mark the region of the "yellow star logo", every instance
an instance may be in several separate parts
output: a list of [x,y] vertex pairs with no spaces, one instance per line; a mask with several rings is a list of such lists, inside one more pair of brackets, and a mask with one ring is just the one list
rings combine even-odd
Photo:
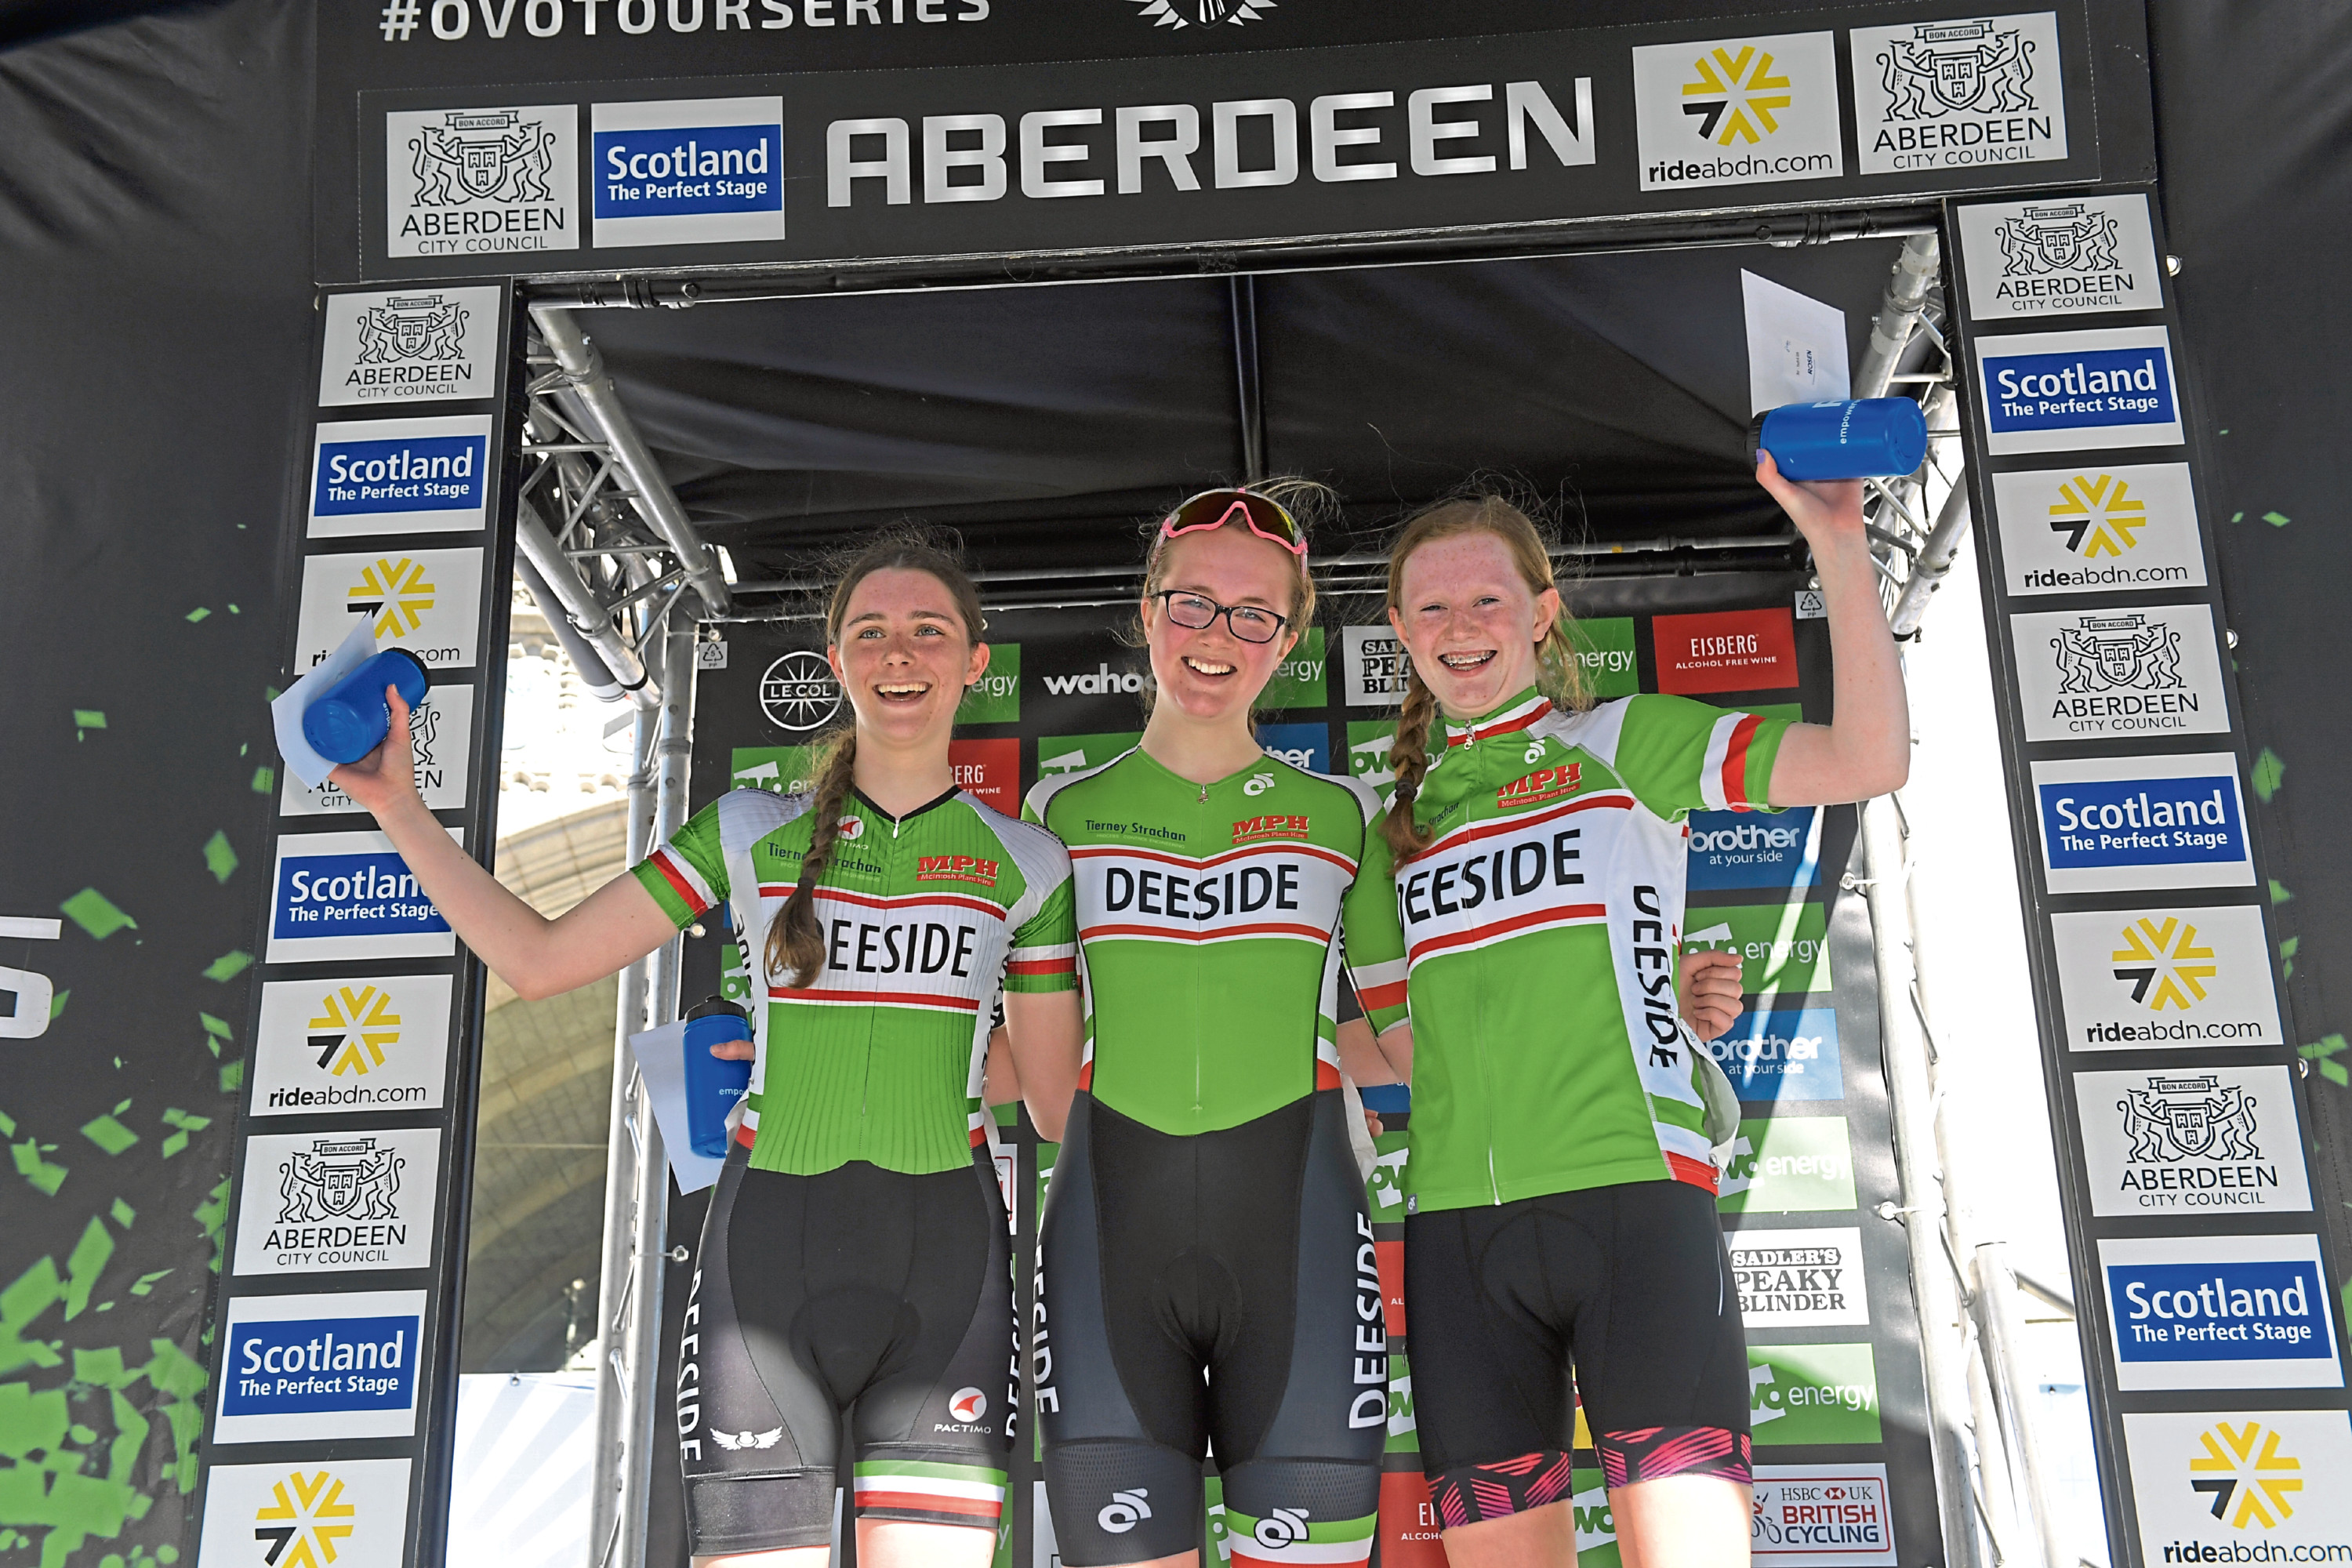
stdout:
[[1727,147],[1737,136],[1752,145],[1779,128],[1774,111],[1788,109],[1793,100],[1787,76],[1773,74],[1774,56],[1749,44],[1739,48],[1736,55],[1720,45],[1693,62],[1696,79],[1682,86],[1684,113],[1701,119],[1700,135]]
[[273,1502],[257,1510],[255,1539],[271,1543],[264,1560],[267,1568],[329,1568],[338,1555],[340,1545],[354,1531],[355,1508],[342,1500],[343,1483],[323,1469],[308,1476],[297,1469],[273,1487]]
[[364,984],[357,987],[342,986],[321,998],[321,1014],[308,1022],[311,1047],[320,1051],[319,1065],[324,1069],[332,1060],[331,1075],[351,1073],[363,1078],[371,1068],[384,1065],[384,1047],[396,1042],[402,1016],[392,1010],[388,994]]
[[2203,1457],[2190,1459],[2191,1489],[2212,1496],[2211,1514],[2240,1530],[2255,1523],[2266,1531],[2294,1515],[2293,1495],[2304,1489],[2300,1461],[2280,1451],[2280,1435],[2252,1420],[2236,1428],[2223,1421],[2201,1435]]
[[2211,947],[2198,945],[2196,926],[2179,917],[2166,917],[2160,921],[2144,917],[2123,929],[2123,946],[2110,952],[2116,978],[2133,983],[2132,1000],[2146,1003],[2152,1011],[2161,1011],[2168,1005],[2185,1012],[2208,996],[2203,983],[2219,973]]
[[425,580],[423,566],[411,558],[380,558],[362,571],[360,581],[347,591],[348,606],[354,612],[373,615],[376,636],[398,637],[418,628],[423,614],[435,606],[436,584]]
[[2066,548],[2085,557],[2119,557],[2136,545],[2136,532],[2148,521],[2145,502],[2130,498],[2128,483],[2105,473],[2093,476],[2075,475],[2060,486],[2060,499],[2047,509],[2052,530],[2066,536]]

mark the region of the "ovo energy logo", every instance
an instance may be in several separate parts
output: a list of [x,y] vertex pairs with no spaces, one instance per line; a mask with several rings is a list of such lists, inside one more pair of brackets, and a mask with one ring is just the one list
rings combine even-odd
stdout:
[[272,1500],[257,1510],[255,1540],[269,1543],[263,1560],[268,1568],[329,1568],[340,1552],[340,1544],[354,1531],[357,1509],[343,1500],[344,1483],[324,1468],[309,1476],[297,1469],[274,1486]]
[[320,1014],[308,1021],[308,1044],[319,1053],[318,1065],[336,1077],[348,1073],[363,1078],[372,1068],[384,1065],[384,1048],[397,1042],[402,1017],[392,1010],[390,994],[364,984],[357,987],[342,986],[322,997]]
[[2123,929],[2123,945],[2111,952],[2116,979],[2132,984],[2132,999],[2159,1013],[2168,1005],[2185,1012],[2208,996],[2204,983],[2219,973],[2212,947],[2199,945],[2197,927],[2178,916],[2168,916],[2160,921],[2144,917]]
[[2047,509],[2053,531],[2063,536],[2067,550],[2084,557],[2120,557],[2137,544],[2136,533],[2148,521],[2145,502],[2130,498],[2128,483],[2103,473],[2095,478],[2076,474],[2060,486],[2060,499]]
[[2266,1531],[2294,1516],[2292,1497],[2304,1489],[2300,1460],[2281,1451],[2279,1433],[2251,1420],[2236,1428],[2223,1421],[2200,1435],[2203,1457],[2189,1459],[2191,1490],[2211,1496],[2211,1516],[2241,1530],[2254,1523]]
[[1701,119],[1699,136],[1728,147],[1736,135],[1752,146],[1780,128],[1774,111],[1789,109],[1792,101],[1790,78],[1773,74],[1774,55],[1753,45],[1742,45],[1735,55],[1720,45],[1693,62],[1697,79],[1682,85],[1684,114]]
[[398,637],[418,628],[425,612],[435,608],[436,586],[425,579],[423,564],[404,556],[397,561],[381,557],[362,571],[360,581],[346,592],[346,608],[351,614],[373,616],[375,635]]

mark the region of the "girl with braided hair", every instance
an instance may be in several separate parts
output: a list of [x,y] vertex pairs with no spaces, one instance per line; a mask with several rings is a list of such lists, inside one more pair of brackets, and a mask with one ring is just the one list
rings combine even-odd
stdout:
[[1567,1568],[1576,1561],[1570,1490],[1570,1367],[1603,1468],[1622,1552],[1629,1568],[1746,1563],[1749,1527],[1749,1386],[1745,1342],[1715,1204],[1723,1095],[1675,996],[1690,812],[1772,809],[1862,799],[1900,786],[1908,769],[1907,705],[1864,531],[1858,482],[1790,484],[1766,453],[1757,474],[1813,549],[1835,658],[1833,724],[1792,723],[1659,694],[1595,703],[1583,683],[1545,543],[1526,514],[1494,496],[1441,502],[1409,520],[1390,552],[1387,611],[1412,667],[1391,763],[1398,784],[1348,910],[1351,968],[1382,1052],[1411,1074],[1414,1097],[1404,1258],[1419,1436],[1447,1557],[1458,1568]]
[[[541,918],[460,851],[420,802],[407,767],[407,716],[395,689],[386,747],[333,777],[382,824],[426,892],[467,944],[526,999],[568,991],[641,957],[723,903],[757,963],[766,1004],[755,1010],[751,1092],[709,1208],[686,1313],[677,1408],[690,1542],[697,1568],[818,1568],[828,1560],[836,1479],[851,1495],[860,1560],[885,1568],[979,1568],[992,1560],[1005,1488],[1016,1377],[1008,1230],[982,1101],[992,1002],[1002,988],[1015,1066],[1041,1106],[1067,1101],[1077,1079],[1079,1024],[1069,858],[1048,832],[999,814],[955,785],[948,748],[959,700],[989,664],[977,592],[951,552],[912,534],[871,545],[840,572],[826,613],[827,658],[856,719],[826,744],[813,791],[792,797],[739,789],[707,805],[643,862],[557,920]],[[845,1412],[855,1441],[854,1473],[836,1452]]]

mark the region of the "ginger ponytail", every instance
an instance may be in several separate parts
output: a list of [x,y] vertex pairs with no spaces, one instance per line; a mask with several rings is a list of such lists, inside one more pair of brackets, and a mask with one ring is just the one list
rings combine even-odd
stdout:
[[772,920],[763,952],[763,971],[772,981],[782,975],[786,985],[796,990],[812,984],[824,967],[825,952],[822,928],[814,914],[814,890],[826,868],[838,838],[842,809],[852,781],[856,746],[855,728],[836,731],[824,742],[809,808],[814,819],[812,839],[796,884],[782,910]]
[[[825,967],[825,945],[814,899],[838,841],[844,807],[854,778],[857,738],[854,725],[835,731],[823,742],[809,810],[813,816],[811,841],[793,893],[770,924],[762,952],[762,970],[772,983],[782,976],[786,986],[799,990],[813,984]],[[955,602],[971,646],[980,642],[986,626],[977,591],[951,539],[911,529],[890,531],[845,562],[839,568],[825,616],[827,647],[837,646],[856,587],[878,570],[908,570],[924,572],[942,584]]]
[[[1535,595],[1556,586],[1549,551],[1540,531],[1526,512],[1500,496],[1485,493],[1435,502],[1407,519],[1390,549],[1386,604],[1392,612],[1402,609],[1403,568],[1412,554],[1425,544],[1475,532],[1490,533],[1504,542],[1524,584]],[[1429,766],[1428,740],[1438,715],[1438,703],[1416,670],[1409,670],[1407,691],[1388,763],[1397,786],[1381,829],[1398,865],[1427,847],[1433,837],[1415,821],[1412,806]],[[1584,711],[1595,701],[1575,647],[1574,620],[1564,605],[1537,644],[1537,688],[1554,706],[1567,711]]]

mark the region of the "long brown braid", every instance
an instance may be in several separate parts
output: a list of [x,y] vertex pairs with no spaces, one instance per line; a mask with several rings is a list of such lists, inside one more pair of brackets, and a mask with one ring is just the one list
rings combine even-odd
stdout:
[[[797,882],[786,904],[771,923],[763,951],[763,969],[771,981],[786,974],[785,985],[797,989],[812,985],[825,966],[825,942],[814,908],[815,892],[837,845],[843,807],[854,776],[856,740],[855,725],[832,731],[823,742],[810,807],[814,829]],[[865,578],[880,570],[914,570],[930,574],[949,591],[965,625],[969,647],[981,639],[985,623],[977,591],[956,552],[944,540],[911,531],[889,534],[865,548],[841,566],[825,616],[828,648],[837,646],[854,591]]]
[[[1490,533],[1504,542],[1522,580],[1533,595],[1556,587],[1549,551],[1541,534],[1527,513],[1500,496],[1482,494],[1436,502],[1408,518],[1391,547],[1387,580],[1387,607],[1402,614],[1403,570],[1409,556],[1424,545],[1476,532]],[[1439,712],[1439,703],[1416,669],[1409,669],[1407,690],[1389,758],[1396,791],[1381,826],[1394,859],[1399,864],[1428,847],[1434,836],[1414,820],[1413,805],[1429,766],[1428,738]],[[1594,701],[1574,648],[1573,619],[1564,605],[1538,644],[1538,689],[1557,707],[1570,711],[1587,710]]]

